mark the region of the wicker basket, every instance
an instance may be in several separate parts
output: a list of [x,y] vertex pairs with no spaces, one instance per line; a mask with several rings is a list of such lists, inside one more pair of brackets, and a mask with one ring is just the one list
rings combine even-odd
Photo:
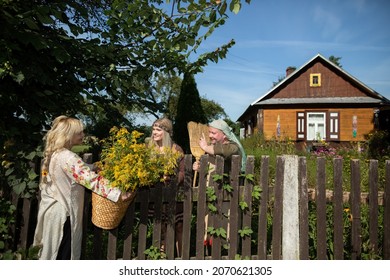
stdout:
[[125,201],[119,199],[118,202],[113,202],[108,199],[101,196],[93,192],[92,193],[92,223],[96,226],[105,229],[109,230],[118,227],[126,212],[129,206],[136,196],[135,191],[131,198]]

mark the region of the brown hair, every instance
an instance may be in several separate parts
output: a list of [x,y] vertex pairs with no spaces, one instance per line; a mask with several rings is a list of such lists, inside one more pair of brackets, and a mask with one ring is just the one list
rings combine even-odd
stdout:
[[[173,128],[172,121],[167,118],[164,117],[164,118],[157,119],[152,125],[152,129],[154,127],[158,127],[164,130],[164,134],[162,142],[162,145],[165,147],[172,147],[173,143],[172,136],[173,132]],[[154,141],[152,136],[149,143],[149,146],[157,146],[157,143]]]
[[157,119],[153,124],[152,127],[155,126],[156,126],[162,129],[170,134],[171,137],[173,133],[173,128],[172,121],[167,118],[164,117],[164,118]]

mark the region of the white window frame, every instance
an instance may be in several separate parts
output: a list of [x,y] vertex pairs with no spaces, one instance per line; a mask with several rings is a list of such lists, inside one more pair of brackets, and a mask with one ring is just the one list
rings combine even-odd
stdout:
[[[306,137],[307,141],[326,140],[327,136],[327,131],[326,127],[327,121],[327,113],[325,112],[307,112],[306,115],[306,129],[307,133]],[[322,115],[323,117],[321,121],[317,120],[310,119],[310,115]],[[317,134],[321,132],[319,131],[318,127],[322,124],[323,126],[323,135],[321,135],[320,139],[318,139]],[[310,135],[311,131],[308,127],[312,124],[316,125],[315,126],[314,136]]]

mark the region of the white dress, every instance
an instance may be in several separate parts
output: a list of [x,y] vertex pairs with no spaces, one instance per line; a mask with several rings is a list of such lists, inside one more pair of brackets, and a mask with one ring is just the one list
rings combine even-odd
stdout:
[[33,246],[41,246],[39,257],[45,260],[56,259],[63,234],[63,226],[67,218],[70,217],[71,231],[71,259],[80,259],[82,235],[82,225],[84,202],[84,197],[85,187],[98,194],[115,202],[119,199],[121,192],[118,188],[111,188],[109,181],[92,171],[82,160],[78,155],[66,149],[53,153],[49,166],[49,171],[47,177],[47,183],[40,183],[41,200],[39,206],[37,225],[35,232]]

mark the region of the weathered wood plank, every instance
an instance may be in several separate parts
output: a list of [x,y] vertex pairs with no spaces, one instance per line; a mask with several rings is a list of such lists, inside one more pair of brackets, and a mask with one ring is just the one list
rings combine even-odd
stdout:
[[384,234],[383,243],[383,249],[384,253],[383,255],[383,259],[388,260],[390,260],[390,160],[386,160],[385,173],[385,181],[384,202],[384,221],[383,236]]
[[325,162],[325,158],[321,157],[317,159],[317,176],[316,199],[316,204],[317,226],[317,259],[320,260],[327,260],[326,224],[326,185]]
[[260,183],[261,193],[260,203],[259,207],[258,226],[258,240],[257,253],[258,259],[263,260],[267,260],[267,240],[268,242],[267,233],[267,226],[268,228],[267,218],[269,198],[269,156],[262,156],[261,161]]
[[198,194],[197,213],[196,236],[196,260],[203,260],[205,256],[204,255],[204,246],[205,224],[205,218],[207,213],[206,210],[206,198],[207,176],[208,155],[203,155],[200,160],[199,181]]
[[378,254],[378,209],[379,211],[378,204],[378,184],[379,180],[378,171],[378,160],[370,160],[369,171],[369,191],[370,189],[369,196],[369,231],[370,249],[372,254]]
[[[216,213],[209,213],[209,219],[212,219],[212,225],[216,230],[220,228],[224,227],[224,230],[227,230],[226,226],[227,224],[227,218],[222,216],[224,211],[223,207],[226,202],[224,200],[224,192],[223,188],[224,180],[219,180],[213,181],[210,187],[213,187],[216,197],[216,209]],[[221,250],[222,242],[226,242],[226,239],[222,240],[221,236],[211,236],[212,243],[211,254],[212,259],[221,259]],[[223,177],[224,163],[224,159],[221,157],[216,157],[216,168],[215,173]]]
[[361,190],[360,183],[360,167],[359,160],[353,159],[351,162],[351,208],[352,222],[351,237],[352,249],[351,256],[352,260],[359,259],[361,258],[361,223],[360,190]]
[[191,236],[191,232],[192,210],[193,190],[192,186],[193,184],[192,156],[190,155],[185,155],[185,175],[183,187],[183,222],[182,245],[182,259],[186,260],[190,260]]
[[281,253],[282,255],[282,249],[281,245],[282,239],[282,225],[283,203],[283,187],[284,175],[283,177],[284,171],[284,158],[278,155],[276,165],[276,176],[274,194],[273,220],[272,235],[273,239],[272,240],[272,256],[273,260],[278,260],[282,258]]
[[299,164],[298,162],[299,168],[298,176],[299,192],[299,212],[300,222],[299,231],[300,259],[303,260],[309,260],[309,237],[308,239],[309,234],[308,211],[308,187],[307,176],[306,157],[299,157]]
[[334,257],[336,260],[340,260],[344,259],[344,245],[343,236],[344,224],[343,217],[344,213],[343,198],[342,177],[342,173],[343,159],[339,158],[335,158],[333,161],[333,175],[334,173],[333,180],[334,189],[333,206],[333,226],[334,232],[333,236],[334,244]]
[[[252,229],[252,214],[253,210],[252,205],[252,193],[253,189],[254,181],[247,179],[245,179],[243,191],[243,201],[247,204],[247,208],[243,210],[242,219],[242,230],[247,229]],[[252,244],[252,235],[245,235],[242,239],[242,259],[251,259],[252,254],[251,250]],[[247,158],[245,174],[254,174],[254,163],[255,159],[254,156],[248,156]]]

